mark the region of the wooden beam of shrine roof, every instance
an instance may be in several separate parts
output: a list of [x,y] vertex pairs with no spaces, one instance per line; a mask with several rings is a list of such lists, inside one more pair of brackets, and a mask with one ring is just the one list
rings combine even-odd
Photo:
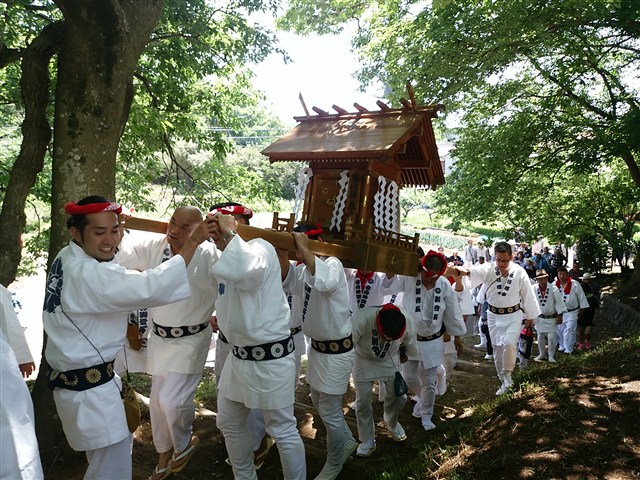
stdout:
[[281,138],[263,150],[262,154],[268,156],[271,161],[288,160],[304,160],[321,156],[346,158],[349,154],[355,158],[370,157],[379,157],[393,154],[395,149],[401,148],[401,139],[408,140],[413,134],[413,130],[420,128],[424,115],[408,114],[403,115],[383,116],[372,118],[334,119],[321,122],[310,122],[300,123]]
[[[390,108],[387,110],[368,110],[364,107],[357,105],[358,112],[343,114],[334,114],[310,116],[294,116],[293,119],[298,122],[304,123],[305,122],[324,121],[343,118],[365,118],[382,117],[392,115],[401,114],[408,115],[407,109],[401,108]],[[432,105],[425,105],[417,106],[409,113],[414,114],[427,115],[432,118],[436,118],[439,112],[446,110],[442,104],[434,104]]]
[[[285,249],[291,251],[297,250],[294,238],[291,233],[281,232],[254,227],[247,225],[239,224],[237,230],[238,234],[246,241],[257,238],[261,238],[269,242],[276,248]],[[355,259],[355,253],[353,248],[335,244],[313,240],[309,240],[309,247],[314,254],[324,256],[333,256],[340,259],[353,262]],[[125,221],[125,228],[145,231],[163,234],[167,233],[167,222],[139,217],[131,217]]]

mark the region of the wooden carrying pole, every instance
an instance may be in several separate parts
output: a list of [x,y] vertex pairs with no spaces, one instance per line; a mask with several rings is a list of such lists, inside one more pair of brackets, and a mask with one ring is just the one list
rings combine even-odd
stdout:
[[[272,244],[275,248],[284,249],[291,251],[297,250],[294,238],[290,233],[258,228],[246,225],[239,224],[237,230],[238,234],[246,241],[257,238],[261,238]],[[312,252],[317,255],[324,256],[331,256],[336,257],[342,260],[355,261],[355,253],[353,248],[314,240],[309,240],[309,245]],[[124,224],[125,228],[163,234],[167,233],[167,222],[139,217],[132,217],[127,219]]]

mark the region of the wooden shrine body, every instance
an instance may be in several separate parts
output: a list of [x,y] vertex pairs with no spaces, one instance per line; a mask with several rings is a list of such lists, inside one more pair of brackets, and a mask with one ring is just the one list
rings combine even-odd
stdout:
[[[334,105],[338,114],[332,115],[315,108],[318,116],[296,117],[300,124],[263,151],[272,163],[278,161],[306,161],[310,170],[304,196],[304,200],[300,223],[321,225],[323,241],[350,248],[354,252],[351,259],[341,258],[345,267],[414,276],[418,270],[418,234],[411,236],[400,234],[400,214],[399,189],[406,186],[435,187],[444,183],[443,169],[438,154],[431,122],[442,106],[413,107],[409,104],[403,109],[393,110],[378,102],[384,109],[372,113],[360,107],[358,113],[348,113]],[[274,218],[273,227],[281,231],[291,231],[293,219]]]

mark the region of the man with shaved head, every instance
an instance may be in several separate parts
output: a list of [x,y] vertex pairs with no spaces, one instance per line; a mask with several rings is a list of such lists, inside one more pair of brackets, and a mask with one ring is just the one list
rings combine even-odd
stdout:
[[[199,442],[198,436],[193,435],[192,426],[195,416],[194,395],[202,375],[211,339],[211,327],[209,323],[217,296],[217,282],[211,274],[211,266],[217,258],[216,250],[211,242],[203,242],[197,249],[187,271],[192,297],[181,301],[150,310],[151,330],[148,342],[147,370],[152,376],[150,407],[153,441],[159,456],[158,462],[150,478],[154,480],[160,480],[183,469]],[[117,262],[128,268],[141,270],[160,265],[176,254],[202,221],[202,214],[198,208],[190,206],[176,208],[169,222],[165,236],[149,236],[139,242],[125,241],[117,257]]]

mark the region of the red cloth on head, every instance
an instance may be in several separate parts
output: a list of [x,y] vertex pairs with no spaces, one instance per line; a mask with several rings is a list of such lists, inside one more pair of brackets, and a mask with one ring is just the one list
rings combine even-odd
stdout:
[[64,205],[65,212],[70,215],[80,215],[93,214],[107,211],[111,211],[117,214],[120,214],[122,210],[122,206],[120,204],[113,202],[108,202],[90,203],[83,205],[78,205],[74,202],[69,202]]
[[243,216],[247,216],[248,218],[252,218],[253,214],[252,210],[247,207],[243,206],[226,206],[215,209],[211,210],[210,214],[220,213],[223,214],[234,214]]
[[321,236],[323,231],[321,226],[322,225],[318,224],[316,225],[316,229],[310,230],[308,230],[304,232],[308,237],[311,236]]
[[[426,275],[431,277],[436,275],[437,277],[441,276],[445,273],[448,264],[445,256],[438,252],[431,250],[422,258],[421,263],[422,268]],[[427,258],[432,256],[436,256],[442,259],[443,265],[439,272],[432,272],[425,267]]]

